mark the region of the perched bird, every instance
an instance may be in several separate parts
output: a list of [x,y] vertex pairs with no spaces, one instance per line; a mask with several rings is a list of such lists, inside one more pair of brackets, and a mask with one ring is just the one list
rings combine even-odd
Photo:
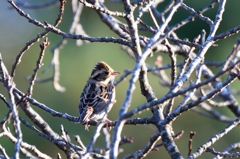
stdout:
[[[104,116],[109,112],[115,102],[116,102],[115,97],[115,88],[113,84],[113,83],[115,76],[119,75],[120,73],[115,71],[106,63],[102,61],[97,63],[96,63],[88,80],[87,83],[84,88],[80,97],[79,106],[79,111],[80,115],[79,120],[81,123],[85,125],[85,129],[88,130],[88,123],[89,121],[93,121],[97,122],[101,121]],[[110,120],[106,119],[107,124]]]

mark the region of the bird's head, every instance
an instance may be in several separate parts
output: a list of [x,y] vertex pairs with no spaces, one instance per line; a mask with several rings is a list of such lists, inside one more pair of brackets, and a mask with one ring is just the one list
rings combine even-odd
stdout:
[[106,63],[102,61],[101,61],[97,63],[96,64],[93,69],[90,77],[91,80],[96,80],[94,81],[102,82],[106,84],[110,81],[112,81],[115,77],[116,76],[120,74],[120,73],[115,71]]

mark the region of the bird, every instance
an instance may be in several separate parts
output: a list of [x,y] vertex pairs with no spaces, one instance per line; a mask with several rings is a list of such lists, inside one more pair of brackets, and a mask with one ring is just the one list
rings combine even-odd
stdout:
[[[112,107],[116,102],[115,97],[115,88],[113,83],[116,76],[120,74],[119,72],[113,70],[108,64],[103,61],[99,61],[101,62],[96,63],[86,84],[81,94],[79,102],[79,107],[78,105],[80,115],[78,120],[79,120],[81,124],[85,125],[85,130],[88,130],[89,125],[88,124],[89,121],[100,122],[106,114],[108,114]],[[106,118],[105,122],[108,124],[111,120],[110,120]]]

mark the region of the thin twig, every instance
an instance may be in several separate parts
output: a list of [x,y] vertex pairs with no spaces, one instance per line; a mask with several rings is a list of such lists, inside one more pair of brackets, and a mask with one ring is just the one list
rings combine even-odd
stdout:
[[188,148],[189,146],[188,157],[192,152],[192,148],[193,138],[196,134],[196,132],[191,131],[189,137],[189,143]]
[[41,51],[40,52],[38,59],[36,63],[36,67],[33,71],[33,73],[30,79],[30,83],[27,93],[28,91],[28,96],[31,97],[33,89],[34,84],[36,79],[38,70],[41,68],[44,55],[45,51],[47,47],[50,43],[50,41],[49,43],[47,37],[42,44],[40,44]]
[[206,151],[206,149],[210,147],[210,146],[216,142],[221,138],[224,136],[230,131],[234,128],[238,126],[240,124],[240,120],[238,117],[236,120],[231,123],[224,129],[220,132],[215,134],[215,135],[210,138],[209,141],[208,141],[199,147],[197,151],[193,153],[187,158],[192,159],[193,159],[197,157],[202,154],[202,153]]
[[[15,61],[12,66],[11,75],[12,78],[13,76],[14,78],[17,65],[21,62],[21,59],[26,51],[35,43],[41,38],[45,37],[49,32],[49,30],[47,30],[39,34],[33,39],[31,41],[27,42],[23,49],[21,50],[17,56]],[[22,16],[23,16],[29,20],[29,21],[38,25],[38,23],[41,23],[33,19],[16,5],[14,2],[15,1],[8,0],[8,1],[17,12]],[[54,24],[54,26],[58,26],[60,23],[62,19],[62,17],[64,10],[64,5],[66,1],[64,0],[60,0],[60,4],[59,13],[57,18]]]

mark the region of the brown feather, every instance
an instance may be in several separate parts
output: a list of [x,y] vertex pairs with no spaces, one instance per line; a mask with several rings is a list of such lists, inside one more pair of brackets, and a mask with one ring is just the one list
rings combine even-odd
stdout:
[[114,76],[118,75],[119,73],[114,71],[111,67],[104,62],[100,61],[102,62],[97,63],[94,67],[90,77],[81,94],[79,104],[80,122],[83,124],[87,124],[88,121],[92,120],[97,122],[103,118],[105,114],[109,112],[113,103],[114,100],[115,102],[115,89],[112,83],[113,83]]

